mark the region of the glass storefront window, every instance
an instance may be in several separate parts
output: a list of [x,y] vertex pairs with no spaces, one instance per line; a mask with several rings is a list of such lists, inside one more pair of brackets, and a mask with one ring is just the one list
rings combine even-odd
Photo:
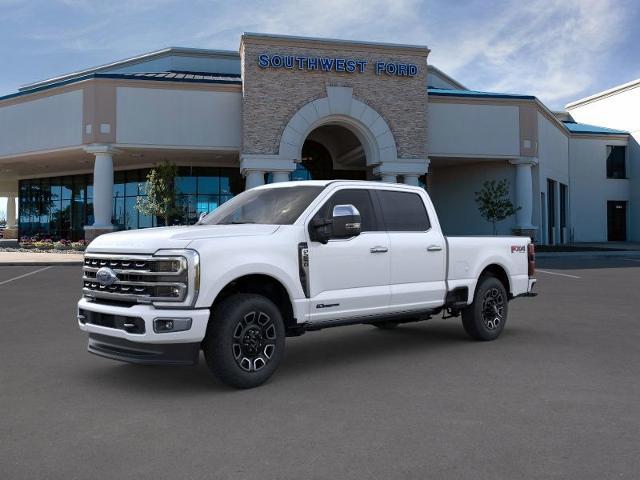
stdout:
[[[67,239],[76,240],[84,238],[83,226],[93,224],[93,176],[89,174],[71,176],[21,180],[19,186],[19,227],[21,236],[40,236],[55,239]],[[194,224],[202,212],[210,212],[242,190],[243,181],[237,168],[189,167],[180,167],[179,174],[176,178],[177,202],[179,213],[172,223],[177,224]],[[115,171],[113,193],[113,223],[116,230],[146,228],[162,224],[164,220],[140,214],[135,207],[138,196],[144,197],[148,169]]]

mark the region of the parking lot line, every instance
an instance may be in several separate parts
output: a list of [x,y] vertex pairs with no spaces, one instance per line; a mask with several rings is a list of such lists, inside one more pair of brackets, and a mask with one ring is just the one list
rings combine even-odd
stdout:
[[574,275],[567,274],[555,272],[553,272],[545,270],[536,269],[536,272],[544,273],[552,275],[556,275],[561,276],[578,279],[582,278],[582,277]]
[[21,279],[52,268],[51,266],[48,266],[43,268],[15,277],[11,278],[7,280],[0,282],[0,286],[14,281],[17,280]]

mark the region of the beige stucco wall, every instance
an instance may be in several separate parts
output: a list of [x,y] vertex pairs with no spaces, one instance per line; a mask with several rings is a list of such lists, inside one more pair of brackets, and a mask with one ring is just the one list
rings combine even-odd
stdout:
[[[345,42],[328,44],[312,40],[278,41],[268,37],[260,38],[243,36],[241,51],[243,70],[243,127],[242,150],[244,154],[277,155],[283,130],[294,113],[311,101],[327,96],[327,86],[341,86],[353,88],[353,98],[362,101],[380,114],[390,127],[396,143],[399,158],[426,158],[427,152],[426,138],[427,124],[427,49],[381,46]],[[262,53],[271,54],[339,58],[354,58],[368,61],[365,73],[347,73],[287,69],[259,68],[258,57]],[[418,65],[418,74],[413,77],[389,76],[385,74],[376,75],[374,65],[376,61],[410,63]]]
[[68,147],[82,144],[83,92],[79,89],[58,94],[26,99],[17,99],[13,102],[4,102],[0,109],[0,156]]
[[239,91],[218,91],[186,89],[117,87],[117,145],[141,145],[195,147],[238,151],[240,146],[241,116],[241,95]]

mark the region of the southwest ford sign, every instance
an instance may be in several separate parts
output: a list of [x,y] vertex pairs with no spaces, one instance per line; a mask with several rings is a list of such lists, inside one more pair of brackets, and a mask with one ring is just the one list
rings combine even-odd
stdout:
[[372,67],[368,67],[368,61],[356,59],[348,59],[335,57],[314,57],[271,54],[262,54],[258,56],[258,67],[263,68],[284,69],[310,71],[339,72],[354,74],[360,74],[365,72],[368,68],[372,68],[376,75],[383,75],[407,77],[412,77],[418,74],[418,67],[414,64],[379,61],[374,62]]

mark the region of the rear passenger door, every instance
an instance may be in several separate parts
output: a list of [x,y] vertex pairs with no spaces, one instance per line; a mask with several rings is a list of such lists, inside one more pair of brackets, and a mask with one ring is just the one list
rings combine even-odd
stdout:
[[445,272],[446,264],[446,254],[444,237],[440,231],[432,228],[428,213],[422,196],[416,192],[396,190],[376,190],[390,244],[390,310],[395,312],[427,309],[442,306],[446,292]]

